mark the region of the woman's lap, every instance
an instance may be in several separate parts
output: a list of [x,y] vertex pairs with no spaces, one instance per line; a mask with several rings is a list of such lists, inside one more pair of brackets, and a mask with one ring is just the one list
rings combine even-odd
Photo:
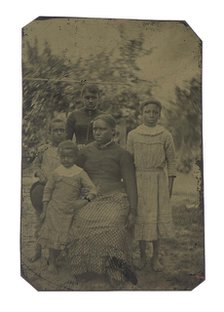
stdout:
[[72,266],[75,274],[80,274],[88,271],[91,272],[104,273],[107,260],[115,257],[119,259],[128,260],[128,241],[125,226],[128,210],[128,203],[126,195],[122,193],[118,193],[112,194],[98,196],[97,199],[82,209],[76,219],[75,225],[75,238],[77,239],[71,247],[69,252]]

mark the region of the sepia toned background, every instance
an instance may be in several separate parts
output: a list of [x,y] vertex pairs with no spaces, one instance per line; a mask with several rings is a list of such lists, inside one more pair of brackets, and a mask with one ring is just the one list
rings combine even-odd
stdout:
[[[3,166],[3,177],[1,181],[4,188],[2,195],[2,202],[8,209],[2,209],[3,215],[3,223],[1,227],[1,241],[3,249],[7,251],[7,256],[1,257],[2,277],[1,290],[3,294],[1,302],[1,306],[12,310],[20,308],[24,311],[38,311],[44,307],[57,311],[79,305],[85,311],[93,310],[102,311],[113,311],[121,306],[126,308],[130,311],[135,311],[140,308],[144,308],[150,304],[150,308],[159,311],[179,311],[181,306],[182,311],[219,308],[223,306],[222,293],[222,265],[224,258],[223,250],[219,251],[217,257],[217,243],[221,245],[223,234],[222,180],[223,170],[221,165],[223,157],[223,147],[220,143],[223,131],[222,75],[224,47],[222,40],[222,2],[218,0],[203,3],[190,0],[186,3],[175,0],[168,1],[159,0],[150,3],[144,0],[136,2],[122,1],[105,2],[101,0],[79,2],[69,1],[51,3],[41,0],[35,4],[25,0],[13,3],[13,10],[11,2],[1,2],[2,18],[0,22],[2,26],[2,41],[8,43],[1,49],[2,73],[2,88],[1,97],[4,116],[10,116],[11,123],[10,130],[8,118],[3,118],[1,125],[2,144],[7,144],[9,153],[1,153],[1,161],[8,166]],[[206,275],[206,281],[192,292],[134,292],[118,292],[70,293],[64,292],[59,294],[55,292],[45,294],[36,292],[24,279],[20,277],[19,257],[20,183],[20,150],[21,128],[21,83],[22,79],[21,70],[21,28],[40,14],[56,16],[84,16],[153,19],[185,19],[204,42],[203,56],[203,93],[204,153],[205,193]],[[14,173],[13,178],[9,174],[9,166]],[[5,233],[10,233],[6,240]],[[8,142],[15,142],[9,146]],[[7,128],[7,136],[4,134]]]
[[[178,175],[174,187],[174,195],[172,199],[173,213],[176,231],[176,239],[162,245],[162,251],[166,259],[166,271],[162,273],[152,273],[148,267],[144,272],[138,272],[140,280],[137,290],[191,290],[204,280],[204,240],[202,188],[201,121],[201,41],[190,27],[184,22],[86,19],[64,18],[40,18],[23,27],[23,135],[22,225],[21,229],[22,241],[22,274],[36,289],[62,290],[67,277],[66,269],[60,277],[55,279],[49,278],[40,263],[30,264],[27,260],[34,246],[33,227],[35,220],[29,197],[29,189],[33,181],[32,170],[32,163],[37,147],[48,140],[48,126],[50,118],[56,114],[61,114],[65,119],[73,109],[81,107],[80,92],[83,81],[93,82],[99,85],[101,92],[101,109],[113,114],[118,121],[121,143],[125,147],[127,132],[136,127],[140,122],[139,106],[144,99],[150,96],[157,97],[163,103],[163,112],[161,121],[173,134],[177,152],[177,163]],[[106,290],[106,285],[81,285],[81,289]],[[134,261],[138,256],[137,246],[135,243]],[[149,247],[148,254],[152,252]]]

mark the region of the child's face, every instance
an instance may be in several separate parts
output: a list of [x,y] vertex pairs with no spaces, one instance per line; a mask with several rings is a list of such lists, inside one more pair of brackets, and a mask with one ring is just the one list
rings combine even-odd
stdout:
[[89,92],[87,91],[85,91],[83,95],[83,97],[85,108],[87,108],[89,110],[93,110],[97,109],[98,105],[98,94]]
[[52,143],[56,145],[56,146],[61,142],[65,140],[65,125],[66,124],[58,122],[60,123],[58,123],[52,124],[51,129],[51,137]]
[[143,123],[148,126],[151,127],[157,126],[156,125],[160,117],[160,107],[159,109],[158,105],[152,103],[147,105],[143,108],[143,114],[142,112],[143,119]]
[[66,168],[69,168],[73,166],[75,162],[76,158],[76,157],[73,151],[61,151],[60,156],[60,161],[62,165]]

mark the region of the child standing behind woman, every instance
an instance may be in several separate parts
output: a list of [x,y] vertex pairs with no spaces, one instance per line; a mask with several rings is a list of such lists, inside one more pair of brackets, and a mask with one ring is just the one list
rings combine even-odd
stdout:
[[149,100],[142,104],[142,118],[143,124],[139,126],[128,134],[128,139],[127,144],[129,152],[133,153],[136,170],[138,197],[138,206],[135,233],[135,237],[139,242],[141,262],[141,269],[147,264],[146,251],[146,242],[152,242],[153,246],[152,267],[154,271],[161,271],[163,267],[159,260],[160,242],[160,238],[168,238],[173,236],[172,211],[169,201],[172,194],[172,190],[174,179],[176,175],[175,164],[175,151],[172,136],[168,130],[157,124],[160,117],[162,107],[160,102],[156,100]]
[[52,172],[60,165],[60,161],[57,150],[59,144],[66,139],[65,130],[65,121],[59,118],[53,118],[50,123],[50,143],[41,145],[39,148],[33,163],[34,174],[39,180],[32,185],[30,192],[30,196],[32,204],[35,210],[36,219],[35,230],[35,249],[33,255],[28,259],[32,262],[38,260],[41,256],[42,251],[40,245],[37,241],[39,231],[42,225],[40,217],[43,207],[42,200],[44,188],[49,177]]
[[[41,217],[44,221],[40,230],[39,239],[42,248],[49,248],[49,269],[52,273],[57,271],[56,264],[56,257],[60,250],[64,250],[72,239],[70,231],[76,210],[84,206],[96,197],[96,189],[85,171],[73,163],[76,161],[78,154],[78,150],[75,144],[69,140],[59,143],[58,150],[61,165],[54,170],[45,187],[43,197],[43,211]],[[86,194],[81,199],[81,191]]]

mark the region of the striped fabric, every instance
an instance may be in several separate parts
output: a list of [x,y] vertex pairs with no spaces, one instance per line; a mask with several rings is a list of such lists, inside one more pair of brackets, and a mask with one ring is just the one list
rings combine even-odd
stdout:
[[163,170],[156,170],[136,171],[138,190],[144,190],[139,192],[138,203],[138,212],[135,229],[135,240],[142,240],[151,241],[156,240],[159,238],[171,238],[174,234],[172,218],[172,211],[169,200],[167,176]]
[[168,176],[176,176],[176,164],[174,143],[170,132],[160,125],[151,128],[141,124],[140,126],[130,132],[129,132],[127,144],[128,149],[133,155],[136,169],[136,173],[138,194],[138,202],[137,217],[135,229],[135,239],[138,240],[152,241],[161,238],[169,238],[174,235],[172,219],[172,209],[170,202],[168,187]]

